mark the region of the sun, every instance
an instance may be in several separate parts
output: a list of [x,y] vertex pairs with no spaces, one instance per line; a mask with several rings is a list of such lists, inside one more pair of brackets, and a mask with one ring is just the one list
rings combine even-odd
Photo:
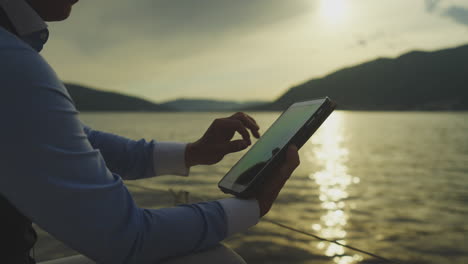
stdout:
[[347,2],[350,0],[321,0],[320,5],[320,14],[323,19],[328,22],[333,23],[338,23],[342,21],[345,17],[347,9]]

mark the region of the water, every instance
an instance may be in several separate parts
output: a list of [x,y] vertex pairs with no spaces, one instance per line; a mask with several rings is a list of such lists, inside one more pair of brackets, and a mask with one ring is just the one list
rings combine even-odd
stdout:
[[[300,151],[301,164],[287,184],[267,218],[310,232],[391,258],[412,263],[468,263],[468,113],[446,113],[350,112],[336,111]],[[251,263],[379,263],[371,258],[336,245],[317,241],[311,238],[282,229],[263,221],[244,235],[236,235],[227,242]],[[223,117],[224,113],[85,113],[80,116],[84,122],[93,128],[111,132],[137,139],[141,138],[188,142],[198,139],[214,118]],[[127,182],[138,203],[150,207],[170,206],[170,200],[157,198],[154,194],[169,189],[189,191],[191,196],[206,199],[214,199],[226,196],[217,189],[216,183],[240,157],[242,153],[229,155],[217,165],[192,168],[190,177],[165,176],[144,180]],[[279,113],[252,113],[262,128],[266,128],[276,119]],[[37,246],[43,260],[53,255],[46,245],[55,243],[46,237]]]

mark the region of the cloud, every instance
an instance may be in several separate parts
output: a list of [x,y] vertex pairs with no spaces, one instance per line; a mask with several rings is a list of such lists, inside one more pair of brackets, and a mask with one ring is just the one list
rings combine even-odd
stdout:
[[[74,7],[70,18],[63,22],[50,24],[50,39],[42,54],[57,72],[61,79],[141,96],[158,101],[184,96],[200,96],[216,98],[274,98],[292,84],[312,77],[323,75],[338,68],[382,56],[395,56],[401,52],[416,48],[432,49],[466,42],[465,26],[455,26],[451,19],[441,15],[449,6],[465,6],[467,0],[441,0],[431,13],[425,12],[423,0],[414,2],[406,0],[384,1],[367,0],[353,1],[349,6],[348,18],[338,23],[330,23],[321,12],[321,0],[100,0],[96,1],[81,1]],[[393,45],[391,49],[387,46],[389,42]],[[348,45],[355,50],[349,51]]]
[[251,0],[247,1],[227,0],[105,0],[98,1],[83,1],[78,3],[66,28],[58,26],[56,31],[58,35],[64,36],[78,47],[90,53],[96,53],[124,42],[142,39],[156,42],[154,47],[178,47],[179,53],[198,52],[227,39],[226,38],[249,33],[297,16],[310,11],[312,5],[310,0],[297,0],[293,1],[275,0]]
[[448,8],[443,12],[443,15],[448,17],[460,24],[467,25],[468,27],[468,8],[467,8],[460,6],[452,6]]
[[[245,75],[238,79],[234,78],[240,69],[265,64],[272,68],[273,62],[265,63],[270,58],[281,58],[282,54],[272,53],[280,49],[289,47],[278,43],[290,43],[291,38],[290,31],[302,17],[309,17],[314,11],[316,0],[245,0],[102,0],[98,1],[81,1],[73,7],[71,17],[65,21],[49,24],[51,35],[49,42],[42,53],[58,72],[62,79],[120,91],[131,90],[149,97],[157,98],[168,95],[185,94],[184,89],[195,86],[192,90],[212,88],[221,74],[213,74],[214,70],[232,73],[232,86],[249,86],[239,80],[244,80]],[[285,87],[290,83],[282,83],[276,80],[276,87]],[[157,87],[162,90],[154,89],[150,92],[148,87]],[[262,55],[269,50],[269,56]]]
[[459,2],[455,1],[443,1],[444,5],[442,6],[442,0],[424,0],[425,8],[428,13],[436,13],[441,16],[451,18],[455,22],[464,25],[468,25],[468,7],[466,6],[458,5],[464,3],[460,1]]
[[431,13],[432,12],[436,10],[440,2],[440,0],[425,0],[425,5],[426,11]]

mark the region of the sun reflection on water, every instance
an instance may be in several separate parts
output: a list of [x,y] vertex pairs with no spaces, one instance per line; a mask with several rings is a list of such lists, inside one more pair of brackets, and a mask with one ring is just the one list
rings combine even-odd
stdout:
[[[329,117],[316,136],[312,138],[313,157],[309,157],[322,166],[321,170],[310,175],[309,178],[316,181],[320,189],[319,196],[324,213],[320,219],[320,223],[316,223],[312,224],[311,228],[322,236],[328,239],[336,240],[345,245],[347,233],[345,229],[349,216],[346,200],[348,197],[347,189],[349,185],[359,183],[359,178],[351,176],[348,172],[346,164],[349,154],[348,149],[343,146],[343,113],[336,112]],[[332,257],[333,261],[338,264],[346,264],[355,263],[363,259],[360,255],[347,255],[344,247],[331,243],[325,242],[321,242],[316,246],[321,250],[323,250],[326,256]]]

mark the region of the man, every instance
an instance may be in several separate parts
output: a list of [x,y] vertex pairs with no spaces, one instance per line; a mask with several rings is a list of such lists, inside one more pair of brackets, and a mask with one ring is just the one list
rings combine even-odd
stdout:
[[[250,143],[250,132],[257,137],[259,128],[254,119],[243,113],[215,120],[200,140],[189,144],[147,141],[143,140],[135,141],[111,134],[93,130],[81,123],[73,102],[62,83],[51,68],[38,53],[49,37],[45,21],[59,21],[67,18],[76,0],[0,0],[0,120],[2,124],[0,137],[3,141],[0,151],[0,208],[2,215],[0,222],[0,263],[35,263],[28,255],[36,240],[36,235],[31,226],[33,222],[78,252],[98,263],[163,263],[171,258],[193,254],[197,255],[197,261],[210,262],[210,253],[217,250],[220,241],[233,233],[240,232],[257,223],[259,218],[267,213],[285,182],[299,163],[297,148],[290,146],[285,163],[281,165],[269,183],[251,201],[232,198],[215,201],[154,210],[138,208],[121,179],[138,179],[167,174],[188,175],[190,166],[216,164],[227,154],[247,148]],[[236,132],[242,135],[242,140],[231,140]],[[189,264],[192,260],[188,257],[182,261]],[[226,260],[233,257],[225,253]],[[201,251],[209,253],[200,256]]]

